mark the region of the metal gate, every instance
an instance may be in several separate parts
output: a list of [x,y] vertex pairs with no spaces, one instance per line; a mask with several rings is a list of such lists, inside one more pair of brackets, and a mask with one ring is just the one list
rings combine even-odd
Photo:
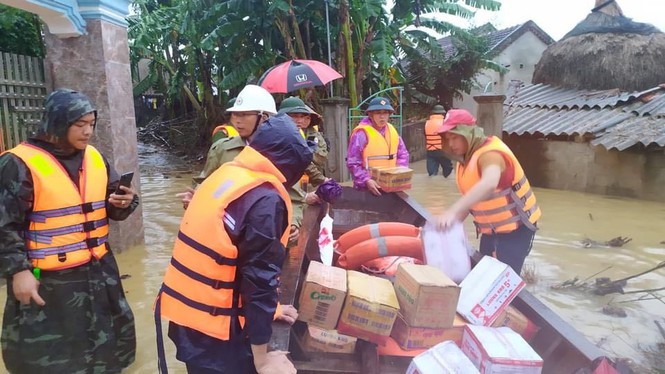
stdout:
[[0,151],[11,148],[23,141],[33,132],[40,121],[44,110],[42,106],[47,92],[46,78],[42,59],[34,57],[4,53],[0,53]]

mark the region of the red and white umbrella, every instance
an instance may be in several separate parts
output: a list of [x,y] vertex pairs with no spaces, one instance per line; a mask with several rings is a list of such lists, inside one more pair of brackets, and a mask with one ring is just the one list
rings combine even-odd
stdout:
[[303,88],[318,86],[322,86],[331,81],[342,77],[339,73],[329,66],[321,62],[313,60],[291,60],[272,67],[265,72],[259,80],[259,85],[272,93],[288,93]]

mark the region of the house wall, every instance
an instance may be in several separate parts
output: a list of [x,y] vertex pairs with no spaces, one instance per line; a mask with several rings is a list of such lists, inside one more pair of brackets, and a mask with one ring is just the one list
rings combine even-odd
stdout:
[[454,107],[468,110],[475,115],[477,112],[477,105],[472,96],[482,94],[488,82],[492,82],[494,86],[491,91],[497,94],[505,94],[508,85],[511,80],[520,80],[526,83],[531,83],[535,67],[547,46],[544,42],[531,32],[526,32],[507,47],[497,56],[493,60],[503,66],[508,66],[509,71],[503,75],[491,70],[482,70],[476,77],[480,87],[476,89],[472,90],[470,94],[464,94],[462,99],[455,99],[453,103]]
[[532,185],[540,187],[628,197],[660,201],[665,201],[665,161],[665,149],[661,148],[654,150],[630,150],[621,151],[613,150],[607,151],[604,147],[594,146],[587,142],[575,143],[577,142],[528,139],[515,136],[508,136],[503,139],[510,147],[520,161]]

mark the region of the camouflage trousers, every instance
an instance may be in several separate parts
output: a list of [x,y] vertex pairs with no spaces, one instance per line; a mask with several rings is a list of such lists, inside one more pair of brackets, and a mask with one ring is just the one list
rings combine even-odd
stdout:
[[51,272],[42,271],[39,293],[46,303],[42,308],[34,304],[22,305],[13,297],[11,277],[7,286],[8,294],[4,314],[1,339],[3,359],[10,373],[23,374],[58,374],[118,373],[134,361],[136,346],[134,318],[121,285],[117,264],[111,251],[101,259],[75,268]]

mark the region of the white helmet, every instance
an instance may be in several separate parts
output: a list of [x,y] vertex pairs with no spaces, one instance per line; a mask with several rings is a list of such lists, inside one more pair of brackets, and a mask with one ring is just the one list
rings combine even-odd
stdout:
[[226,111],[229,112],[235,112],[256,111],[267,114],[274,115],[277,113],[275,101],[271,94],[265,89],[256,85],[246,85],[238,95],[233,106]]

